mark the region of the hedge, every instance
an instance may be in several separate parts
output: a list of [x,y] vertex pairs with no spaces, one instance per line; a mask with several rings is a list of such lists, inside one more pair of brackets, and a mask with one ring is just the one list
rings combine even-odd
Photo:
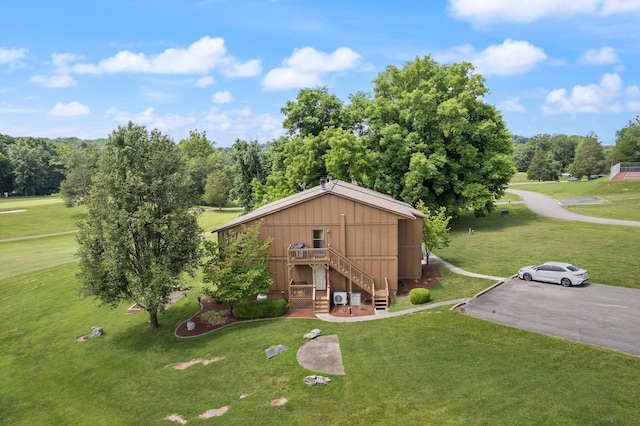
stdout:
[[286,311],[287,303],[284,299],[274,298],[275,299],[257,300],[247,300],[239,301],[234,305],[233,312],[234,317],[241,320],[263,318],[277,317],[283,315]]

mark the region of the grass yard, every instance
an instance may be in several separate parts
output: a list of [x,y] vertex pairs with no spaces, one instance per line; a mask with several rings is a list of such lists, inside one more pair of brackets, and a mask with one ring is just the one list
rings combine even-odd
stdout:
[[[471,297],[486,289],[495,283],[495,281],[486,279],[474,278],[456,274],[443,267],[437,266],[442,276],[442,280],[429,288],[430,294],[430,301],[426,304],[431,304],[466,297]],[[409,296],[395,297],[391,299],[391,305],[388,311],[394,312],[416,307],[410,303]]]
[[[108,425],[150,424],[173,425],[163,417],[177,412],[192,424],[205,424],[198,416],[208,410],[229,407],[224,416],[207,421],[226,425],[389,424],[576,424],[637,424],[637,397],[640,393],[640,358],[487,322],[440,308],[378,321],[354,323],[327,323],[311,319],[278,319],[237,324],[197,338],[179,340],[172,334],[176,325],[197,312],[201,285],[197,278],[186,282],[193,290],[160,316],[161,329],[149,330],[147,313],[126,314],[128,303],[111,310],[79,295],[74,235],[0,243],[0,259],[5,266],[0,283],[0,424],[23,425],[93,424]],[[485,218],[461,217],[452,223],[452,245],[436,254],[465,269],[493,275],[511,275],[521,266],[558,257],[588,267],[593,281],[635,287],[637,268],[638,229],[558,221],[533,215],[522,205],[510,205],[510,215],[492,214]],[[332,382],[326,387],[307,387],[302,379],[311,373],[296,363],[296,352],[304,343],[303,334],[316,327],[339,338],[346,375],[331,376]],[[443,280],[431,289],[434,302],[474,294],[492,284],[490,280],[470,279],[442,270]],[[198,219],[205,230],[212,230],[240,213],[206,210]],[[283,344],[290,349],[268,361],[264,353],[268,346]],[[106,335],[78,343],[77,338],[91,332],[91,326],[102,326]],[[181,371],[172,367],[178,362],[220,359],[207,365],[197,364]],[[66,224],[76,212],[67,208],[58,220]],[[271,401],[284,397],[289,402],[277,408]],[[620,249],[622,239],[631,243]]]
[[[0,281],[0,369],[3,379],[0,383],[0,423],[16,425],[77,424],[172,424],[162,418],[176,412],[194,424],[199,424],[198,415],[212,408],[230,407],[218,421],[228,425],[269,424],[308,424],[311,417],[316,424],[483,424],[632,424],[637,420],[636,399],[640,391],[640,359],[611,351],[501,326],[448,311],[425,312],[379,321],[336,325],[309,319],[280,319],[239,324],[199,338],[179,340],[173,336],[173,327],[196,310],[195,293],[183,298],[159,318],[164,327],[155,331],[148,330],[146,313],[126,314],[126,305],[113,310],[78,297],[74,263]],[[339,338],[346,375],[333,377],[328,387],[307,387],[301,380],[311,373],[296,363],[296,351],[304,343],[303,334],[316,327]],[[206,365],[198,364],[181,371],[171,367],[174,363],[219,357],[223,359]],[[105,335],[82,343],[75,340],[96,324],[104,328]],[[263,350],[279,343],[290,349],[268,361]],[[272,407],[270,401],[283,397],[289,401],[281,407]]]
[[[600,225],[547,218],[533,214],[523,204],[513,204],[508,207],[510,214],[501,215],[499,210],[483,218],[476,218],[471,214],[467,214],[451,222],[451,243],[449,247],[434,252],[449,262],[466,270],[489,275],[508,276],[516,274],[520,267],[552,260],[566,261],[588,269],[591,282],[637,288],[640,288],[640,284],[637,279],[638,263],[637,255],[640,251],[640,227]],[[473,235],[469,235],[469,229],[473,229]]]
[[[19,237],[39,235],[76,230],[78,221],[86,210],[84,207],[66,208],[60,198],[52,197],[33,197],[35,198],[16,201],[6,201],[0,202],[0,211],[25,210],[20,212],[0,214],[0,240]],[[33,201],[33,204],[28,204],[28,201]]]

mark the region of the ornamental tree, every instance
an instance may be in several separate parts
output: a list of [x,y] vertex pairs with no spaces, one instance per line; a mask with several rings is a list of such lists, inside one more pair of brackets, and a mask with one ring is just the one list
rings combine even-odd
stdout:
[[227,302],[232,310],[234,303],[259,293],[267,291],[273,282],[268,268],[269,248],[272,242],[272,238],[260,239],[260,221],[251,226],[243,226],[241,232],[230,232],[221,237],[219,242],[205,241],[205,250],[210,258],[204,263],[203,272],[203,281],[210,285],[204,289],[204,293],[209,295],[216,300]]
[[440,249],[448,246],[450,242],[449,231],[450,233],[450,228],[448,226],[452,216],[447,216],[445,207],[441,207],[435,212],[433,212],[420,200],[417,204],[416,208],[425,214],[422,225],[422,242],[427,252],[427,264],[428,262],[429,254],[434,249]]

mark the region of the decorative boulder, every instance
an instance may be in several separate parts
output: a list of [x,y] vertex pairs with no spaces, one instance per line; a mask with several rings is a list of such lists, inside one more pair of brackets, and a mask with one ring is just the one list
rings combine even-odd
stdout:
[[277,346],[272,346],[265,351],[268,359],[272,358],[279,354],[288,349],[288,347],[283,345],[275,345]]
[[331,382],[331,379],[327,377],[319,376],[311,375],[313,376],[308,376],[304,378],[304,383],[310,386],[323,386]]
[[321,330],[317,329],[313,329],[308,333],[303,336],[304,338],[309,339],[309,340],[314,339],[318,336],[322,334]]
[[100,336],[104,334],[104,332],[102,328],[97,326],[93,326],[95,327],[92,327],[91,337],[95,337]]
[[187,323],[187,330],[190,331],[194,330],[196,325],[194,321],[188,320]]

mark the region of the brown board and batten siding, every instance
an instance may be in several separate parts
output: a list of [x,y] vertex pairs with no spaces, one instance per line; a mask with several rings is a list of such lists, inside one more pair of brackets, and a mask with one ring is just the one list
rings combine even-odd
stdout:
[[[274,281],[270,292],[286,292],[291,272],[295,273],[292,280],[312,282],[311,268],[289,268],[287,259],[290,243],[303,242],[313,247],[313,230],[324,230],[325,245],[349,259],[354,265],[373,277],[377,288],[385,288],[385,277],[388,281],[390,293],[396,295],[399,279],[420,277],[421,272],[421,231],[423,214],[407,204],[395,200],[383,194],[339,181],[329,182],[325,190],[316,187],[264,206],[217,229],[221,234],[233,230],[238,233],[244,225],[250,225],[262,219],[261,237],[273,237],[269,265]],[[335,271],[330,271],[328,276],[332,291],[347,291],[347,280]]]

